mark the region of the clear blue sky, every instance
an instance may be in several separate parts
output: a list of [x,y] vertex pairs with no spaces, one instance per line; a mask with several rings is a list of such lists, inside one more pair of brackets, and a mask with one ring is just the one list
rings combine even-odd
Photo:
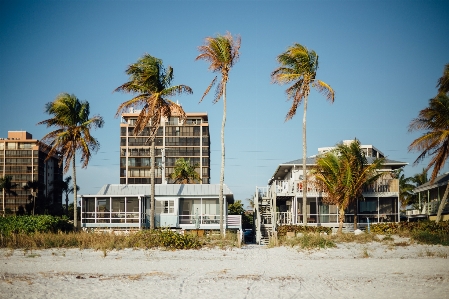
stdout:
[[336,92],[335,104],[331,105],[315,90],[310,94],[307,118],[308,155],[316,155],[318,147],[332,146],[343,140],[357,138],[364,144],[373,144],[390,158],[410,163],[405,169],[407,175],[418,173],[426,164],[411,166],[418,153],[408,153],[407,147],[420,133],[407,133],[408,124],[436,93],[436,83],[449,59],[449,2],[445,1],[71,1],[0,1],[0,137],[6,137],[8,130],[26,130],[39,139],[50,130],[35,124],[49,117],[44,112],[44,105],[62,92],[72,93],[91,104],[91,113],[103,115],[106,127],[93,132],[101,144],[101,149],[92,159],[87,169],[77,171],[82,194],[95,194],[103,184],[119,182],[119,119],[114,118],[117,106],[131,96],[112,92],[118,86],[127,81],[125,69],[145,53],[161,58],[165,65],[171,65],[175,72],[174,84],[186,84],[193,88],[195,94],[176,98],[187,112],[208,112],[211,129],[211,183],[218,183],[220,170],[220,132],[222,113],[222,101],[213,105],[213,93],[200,104],[198,102],[213,76],[205,62],[194,60],[205,37],[228,31],[242,36],[241,59],[231,71],[228,87],[228,114],[225,134],[226,152],[225,182],[233,191],[237,200],[252,197],[256,186],[265,186],[279,164],[302,157],[302,105],[292,121],[283,122],[289,107],[284,91],[286,87],[270,84],[270,72],[276,68],[276,56],[296,41],[318,52],[320,67],[316,76],[331,85]]

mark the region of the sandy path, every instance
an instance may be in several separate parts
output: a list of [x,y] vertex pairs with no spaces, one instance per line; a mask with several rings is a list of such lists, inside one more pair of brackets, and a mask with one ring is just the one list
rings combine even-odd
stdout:
[[377,242],[369,244],[342,244],[337,248],[308,252],[286,247],[270,248],[253,245],[231,250],[211,249],[180,251],[144,250],[127,250],[107,252],[106,256],[100,251],[71,249],[67,250],[56,249],[27,252],[21,251],[0,250],[0,298],[199,298],[384,298],[449,298],[449,248],[440,246],[388,246]]

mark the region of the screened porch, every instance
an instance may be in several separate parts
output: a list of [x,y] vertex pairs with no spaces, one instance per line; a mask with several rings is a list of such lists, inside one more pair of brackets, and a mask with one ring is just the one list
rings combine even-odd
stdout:
[[[359,201],[355,204],[351,205],[345,212],[345,223],[353,223],[355,215],[357,215],[357,219],[360,226],[364,226],[369,223],[392,222],[398,222],[400,218],[399,203],[397,198],[393,197],[366,197],[364,201]],[[307,220],[308,224],[315,225],[333,226],[339,223],[339,212],[336,205],[329,205],[322,202],[322,198],[307,198]],[[299,224],[303,223],[302,202],[302,198],[290,199],[277,198],[276,203],[276,224],[280,225]],[[357,213],[354,212],[357,208]]]

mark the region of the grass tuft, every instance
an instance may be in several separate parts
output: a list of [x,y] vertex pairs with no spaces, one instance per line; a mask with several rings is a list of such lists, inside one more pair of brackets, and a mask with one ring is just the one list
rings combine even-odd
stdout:
[[323,249],[336,247],[336,245],[333,241],[331,237],[326,235],[321,235],[318,233],[306,233],[301,236],[297,237],[289,238],[284,237],[280,238],[280,244],[283,245],[293,247],[299,247],[302,249],[308,249],[308,250],[317,248],[319,249]]

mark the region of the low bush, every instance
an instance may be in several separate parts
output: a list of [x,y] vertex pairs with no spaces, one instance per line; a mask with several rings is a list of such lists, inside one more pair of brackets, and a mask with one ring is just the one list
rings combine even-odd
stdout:
[[47,215],[39,215],[35,216],[14,216],[0,217],[0,234],[7,236],[13,233],[16,234],[32,234],[38,232],[42,233],[45,232],[52,232],[54,233],[60,231],[64,232],[68,232],[73,230],[73,224],[70,223],[68,218],[64,216],[62,217],[58,217]]
[[295,234],[300,233],[325,233],[329,235],[332,233],[332,228],[330,227],[314,226],[292,225],[282,225],[284,226],[280,226],[277,228],[278,236],[281,237],[286,236],[287,232],[294,232]]
[[32,234],[20,233],[12,233],[8,235],[2,235],[0,239],[0,247],[18,249],[16,248],[31,249],[64,248],[73,248],[103,250],[109,250],[129,248],[136,248],[149,249],[154,248],[177,249],[196,249],[201,247],[202,245],[198,238],[192,235],[183,235],[173,231],[164,229],[158,230],[146,230],[133,233],[117,235],[114,233],[93,233],[81,232],[61,233],[37,232]]
[[311,249],[320,248],[322,249],[336,247],[336,245],[333,241],[330,236],[326,235],[321,235],[318,233],[305,233],[301,236],[291,238],[283,237],[280,238],[280,245],[284,245],[293,247],[297,246],[303,249]]
[[395,234],[403,236],[407,236],[419,242],[427,244],[436,244],[449,245],[449,221],[445,221],[437,223],[433,221],[420,221],[418,222],[410,222],[388,223],[383,223],[373,224],[371,227],[371,232],[375,234],[381,234],[390,235]]
[[334,242],[341,243],[347,243],[352,242],[364,244],[372,242],[379,242],[380,240],[375,234],[369,233],[371,234],[365,233],[359,234],[357,235],[353,233],[343,233],[341,234],[337,234],[332,236],[331,238]]
[[170,249],[196,249],[201,247],[201,243],[196,236],[189,234],[180,234],[174,231],[167,229],[160,229],[156,230],[147,230],[139,231],[129,236],[129,240],[127,240],[129,243],[127,247],[148,248],[156,248],[160,247]]

